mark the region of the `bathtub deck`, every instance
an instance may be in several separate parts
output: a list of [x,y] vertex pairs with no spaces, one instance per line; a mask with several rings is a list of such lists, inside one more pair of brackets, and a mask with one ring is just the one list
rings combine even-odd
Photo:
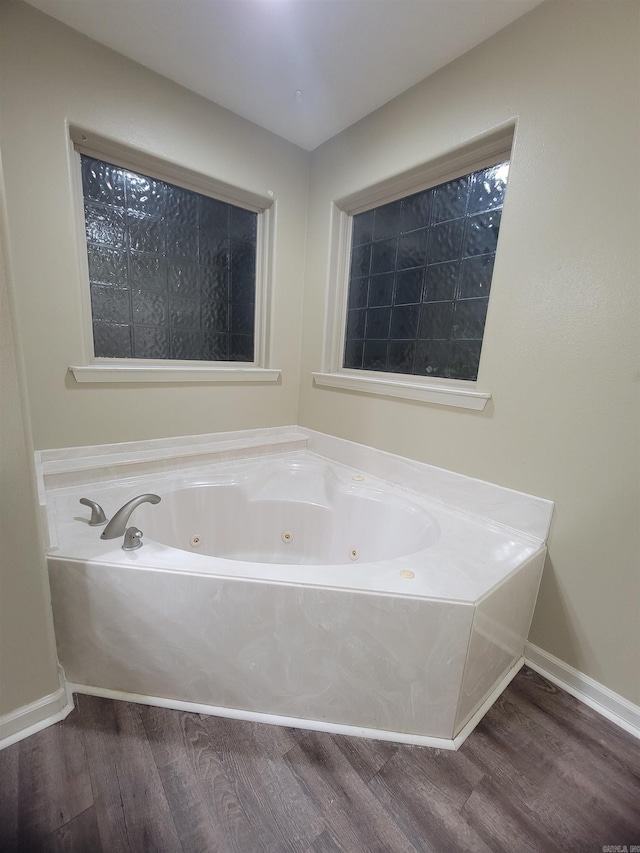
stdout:
[[610,845],[640,844],[640,742],[525,667],[457,754],[229,720],[84,696],[76,697],[76,709],[66,720],[0,752],[0,850],[9,851],[155,851],[273,853],[444,851],[591,851]]

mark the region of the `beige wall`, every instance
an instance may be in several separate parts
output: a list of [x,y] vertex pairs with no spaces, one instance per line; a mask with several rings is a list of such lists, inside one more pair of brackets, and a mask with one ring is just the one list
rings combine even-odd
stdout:
[[[300,326],[308,164],[308,153],[112,52],[22,3],[2,6],[0,26],[0,140],[5,166],[11,257],[15,273],[18,320],[21,327],[35,445],[36,449],[295,423],[297,415]],[[83,363],[80,297],[83,283],[79,278],[66,121],[263,196],[271,189],[276,199],[276,236],[274,277],[273,366],[283,369],[280,385],[122,385],[96,386],[78,385],[67,371],[69,365]]]
[[[556,511],[547,564],[530,640],[636,703],[640,702],[639,611],[640,607],[638,406],[639,176],[639,10],[636,2],[545,3],[504,31],[312,152],[299,423],[556,501]],[[492,392],[492,400],[483,414],[313,387],[310,373],[320,368],[326,292],[330,202],[435,157],[516,116],[518,122],[478,384]]]
[[0,544],[0,717],[56,691],[59,684],[43,544],[40,535],[33,483],[33,451],[29,436],[29,420],[24,393],[22,366],[15,340],[11,294],[8,287],[9,269],[4,251],[6,224],[5,220],[2,170],[0,165]]

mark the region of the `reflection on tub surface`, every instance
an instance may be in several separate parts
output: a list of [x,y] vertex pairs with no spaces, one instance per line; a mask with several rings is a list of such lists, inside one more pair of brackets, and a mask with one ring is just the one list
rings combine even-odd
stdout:
[[439,524],[430,512],[412,501],[368,485],[366,481],[356,483],[339,478],[329,465],[297,462],[286,465],[257,466],[252,474],[213,484],[201,484],[164,493],[161,506],[145,509],[136,516],[136,523],[143,524],[146,536],[171,547],[229,559],[262,563],[331,565],[348,563],[354,550],[361,561],[387,560],[421,551],[434,543],[440,535]]

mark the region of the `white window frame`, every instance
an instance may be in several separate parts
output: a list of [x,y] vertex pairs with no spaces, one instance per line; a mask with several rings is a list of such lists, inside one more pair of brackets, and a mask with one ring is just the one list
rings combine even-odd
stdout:
[[388,372],[343,368],[353,216],[371,209],[438,185],[510,158],[515,130],[515,122],[511,122],[456,150],[415,168],[333,202],[331,212],[330,256],[322,369],[312,374],[316,385],[483,411],[492,394],[480,386],[481,372],[477,381],[449,379]]
[[[83,321],[83,364],[68,367],[78,383],[145,382],[278,382],[282,371],[271,366],[271,346],[270,333],[273,305],[272,299],[274,222],[275,200],[234,186],[72,125],[69,129],[70,150],[78,251],[80,293]],[[184,188],[257,213],[256,280],[254,350],[254,362],[242,362],[162,359],[106,358],[95,357],[87,246],[85,228],[80,154],[86,155]]]

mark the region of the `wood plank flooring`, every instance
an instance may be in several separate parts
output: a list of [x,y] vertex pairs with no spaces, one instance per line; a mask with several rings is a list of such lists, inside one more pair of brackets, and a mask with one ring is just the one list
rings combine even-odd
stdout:
[[229,720],[78,695],[75,709],[66,720],[0,752],[0,852],[75,851],[79,853],[163,851],[174,853],[410,853],[421,852],[585,853],[610,847],[640,845],[640,742],[525,667],[457,753]]

